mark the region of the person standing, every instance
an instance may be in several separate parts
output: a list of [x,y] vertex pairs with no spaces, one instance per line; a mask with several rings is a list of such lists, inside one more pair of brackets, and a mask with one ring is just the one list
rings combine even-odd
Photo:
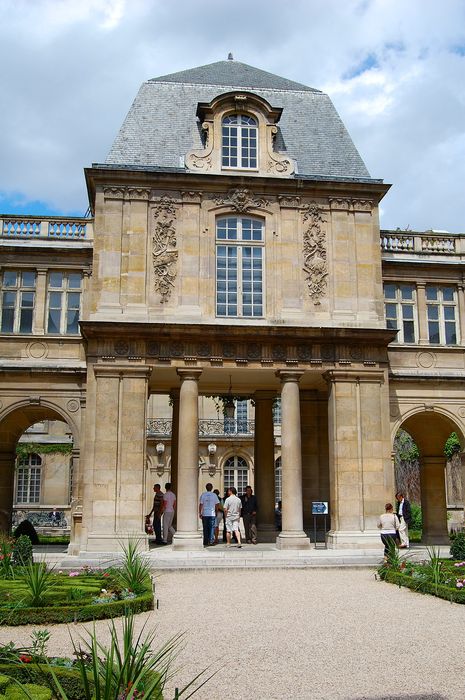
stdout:
[[216,514],[215,523],[214,535],[215,535],[214,543],[217,544],[219,543],[219,529],[224,520],[224,515],[223,502],[224,502],[220,495],[219,489],[214,489],[213,493],[217,495],[219,502]]
[[396,511],[400,524],[399,528],[400,544],[399,548],[409,548],[409,538],[408,529],[412,520],[411,509],[411,505],[409,501],[404,498],[404,494],[399,491],[396,495],[397,504]]
[[237,538],[238,548],[241,548],[241,538],[239,526],[241,513],[242,504],[241,499],[237,497],[237,491],[235,487],[230,487],[228,490],[228,496],[224,503],[224,509],[226,525],[227,546],[231,546],[231,537],[233,532]]
[[153,486],[154,496],[152,511],[145,517],[149,518],[153,513],[153,528],[155,535],[155,543],[159,545],[165,544],[162,539],[161,524],[161,519],[164,507],[164,495],[159,484],[158,483]]
[[378,521],[378,527],[381,531],[381,540],[384,546],[384,558],[387,559],[390,551],[395,549],[397,534],[400,524],[398,517],[393,511],[393,507],[391,503],[387,503],[385,506],[385,513],[381,514]]
[[199,501],[199,516],[202,520],[203,530],[203,542],[204,546],[213,546],[215,537],[214,531],[215,529],[216,515],[218,510],[219,502],[218,496],[212,491],[214,486],[210,483],[206,483],[206,491],[201,494]]
[[165,493],[163,497],[164,506],[163,509],[163,539],[166,544],[171,544],[175,530],[172,524],[175,512],[176,504],[176,497],[171,488],[171,483],[169,482],[165,484]]
[[257,534],[256,515],[258,508],[258,504],[256,496],[253,493],[251,486],[249,484],[246,488],[245,494],[241,497],[242,507],[242,515],[245,533],[245,538],[247,543],[257,544]]

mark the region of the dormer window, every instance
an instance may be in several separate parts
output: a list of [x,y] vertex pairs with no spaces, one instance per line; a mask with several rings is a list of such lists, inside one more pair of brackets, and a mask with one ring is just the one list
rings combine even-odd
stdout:
[[222,167],[226,168],[257,169],[257,133],[258,125],[256,119],[250,116],[243,114],[232,114],[223,118],[222,123]]
[[282,108],[271,106],[266,100],[251,92],[233,92],[217,95],[210,103],[199,103],[197,107],[197,117],[201,126],[200,138],[203,148],[194,148],[185,155],[186,168],[191,171],[219,174],[260,176],[290,177],[295,173],[296,162],[284,152],[275,151],[275,137],[279,129],[277,125],[281,116]]

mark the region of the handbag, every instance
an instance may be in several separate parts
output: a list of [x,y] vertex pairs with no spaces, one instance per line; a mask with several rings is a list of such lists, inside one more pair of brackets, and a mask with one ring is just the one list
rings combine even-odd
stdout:
[[145,533],[148,535],[153,535],[153,527],[149,516],[146,516],[145,521]]

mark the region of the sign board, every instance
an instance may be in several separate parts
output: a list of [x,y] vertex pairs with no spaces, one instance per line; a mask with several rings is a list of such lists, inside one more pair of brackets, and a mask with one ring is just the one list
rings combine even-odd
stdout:
[[318,501],[320,502],[312,502],[312,514],[315,515],[326,515],[329,513],[328,506],[328,502],[324,502]]

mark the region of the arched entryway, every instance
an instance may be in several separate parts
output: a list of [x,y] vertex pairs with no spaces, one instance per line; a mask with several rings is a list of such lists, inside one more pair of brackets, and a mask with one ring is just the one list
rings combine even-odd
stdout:
[[[9,406],[0,417],[0,531],[9,532],[11,528],[15,480],[16,448],[19,439],[32,425],[44,421],[64,421],[68,426],[73,438],[73,445],[72,458],[77,466],[79,451],[79,437],[78,428],[62,408],[50,402],[45,402],[38,400],[37,402],[21,401]],[[36,497],[34,489],[38,484],[28,479],[23,483],[23,487],[33,491],[32,496]],[[37,478],[36,470],[41,468],[38,464],[28,465],[34,470],[33,477]],[[33,458],[37,461],[37,457]]]
[[450,415],[444,412],[436,410],[424,411],[414,411],[397,427],[396,431],[401,428],[408,432],[418,447],[420,467],[420,486],[423,523],[423,530],[422,541],[427,544],[439,544],[448,542],[446,487],[446,480],[445,476],[446,460],[444,448],[446,442],[452,432],[456,432],[463,449],[464,437],[459,427]]

